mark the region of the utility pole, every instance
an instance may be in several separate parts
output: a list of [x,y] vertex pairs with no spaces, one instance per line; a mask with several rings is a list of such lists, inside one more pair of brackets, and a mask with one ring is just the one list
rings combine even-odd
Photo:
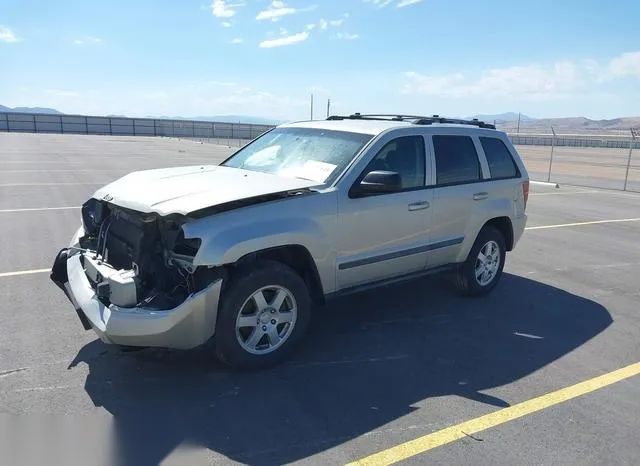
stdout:
[[637,138],[640,137],[640,128],[631,128],[630,130],[631,134],[630,145],[629,149],[628,158],[625,177],[624,186],[623,190],[626,191],[627,189],[629,171],[631,163],[633,147]]
[[313,105],[314,103],[313,98],[313,94],[311,94],[310,109],[310,119],[313,120]]
[[328,118],[330,114],[330,105],[331,101],[329,98],[327,101],[327,110],[326,117]]
[[517,134],[519,134],[520,124],[521,118],[521,114],[519,111],[518,117],[517,130]]
[[553,160],[554,149],[556,140],[556,136],[555,129],[551,125],[551,130],[553,134],[552,141],[550,156],[550,159],[548,173],[548,177],[547,182],[550,182]]

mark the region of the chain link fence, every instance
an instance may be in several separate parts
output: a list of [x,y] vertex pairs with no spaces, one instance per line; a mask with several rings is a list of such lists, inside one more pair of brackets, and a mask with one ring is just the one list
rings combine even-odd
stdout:
[[268,130],[273,126],[252,124],[183,120],[90,116],[80,115],[61,115],[18,113],[0,113],[0,131],[69,134],[172,137],[213,140],[214,139],[232,141],[251,140]]
[[628,136],[612,135],[564,135],[560,134],[540,135],[509,135],[512,141],[523,158],[533,180],[601,188],[640,192],[640,134],[633,130]]
[[[614,134],[597,135],[583,134],[578,135],[558,134],[552,129],[552,134],[508,134],[512,141],[523,158],[533,180],[630,191],[640,192],[640,129],[633,129],[628,135]],[[240,148],[274,126],[266,125],[202,121],[72,115],[17,113],[0,113],[0,131],[69,134],[81,134],[127,136],[173,137]]]

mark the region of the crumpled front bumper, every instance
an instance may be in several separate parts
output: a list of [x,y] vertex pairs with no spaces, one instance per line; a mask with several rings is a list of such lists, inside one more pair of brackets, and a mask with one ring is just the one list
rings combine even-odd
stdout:
[[146,346],[187,349],[202,345],[214,335],[222,283],[222,279],[217,279],[201,291],[191,294],[183,303],[172,309],[160,309],[140,307],[124,308],[113,305],[105,306],[98,298],[83,268],[81,261],[81,252],[73,248],[78,246],[78,239],[82,232],[80,228],[71,242],[71,246],[60,251],[55,259],[50,277],[52,281],[62,289],[73,305],[85,330],[93,329],[103,342],[113,344],[129,346]]

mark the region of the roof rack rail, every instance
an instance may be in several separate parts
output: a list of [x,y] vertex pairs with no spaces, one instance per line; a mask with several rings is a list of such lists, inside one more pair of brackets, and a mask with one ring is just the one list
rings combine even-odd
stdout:
[[483,122],[477,119],[468,120],[464,119],[448,118],[437,115],[427,116],[395,114],[367,114],[356,113],[347,116],[339,115],[334,115],[327,117],[327,120],[343,120],[347,119],[356,120],[371,120],[394,121],[405,121],[419,125],[428,125],[436,123],[445,124],[451,124],[472,125],[481,128],[492,129],[496,129],[495,125]]

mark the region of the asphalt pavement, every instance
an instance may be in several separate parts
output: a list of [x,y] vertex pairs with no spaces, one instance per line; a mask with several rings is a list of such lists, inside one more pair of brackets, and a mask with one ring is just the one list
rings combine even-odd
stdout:
[[[490,296],[480,299],[461,299],[441,276],[351,296],[315,311],[308,338],[291,359],[275,369],[253,373],[234,373],[221,366],[204,348],[184,352],[152,349],[127,353],[99,342],[91,331],[85,333],[67,299],[49,280],[47,272],[58,250],[66,245],[80,221],[77,207],[99,186],[131,171],[157,167],[218,162],[236,149],[175,139],[122,137],[0,134],[0,223],[2,227],[0,258],[0,449],[8,464],[164,464],[345,464],[448,427],[590,379],[640,361],[640,246],[640,195],[592,188],[532,186],[528,209],[530,229],[508,257],[503,280]],[[640,456],[640,375],[408,458],[404,464],[635,464]]]

